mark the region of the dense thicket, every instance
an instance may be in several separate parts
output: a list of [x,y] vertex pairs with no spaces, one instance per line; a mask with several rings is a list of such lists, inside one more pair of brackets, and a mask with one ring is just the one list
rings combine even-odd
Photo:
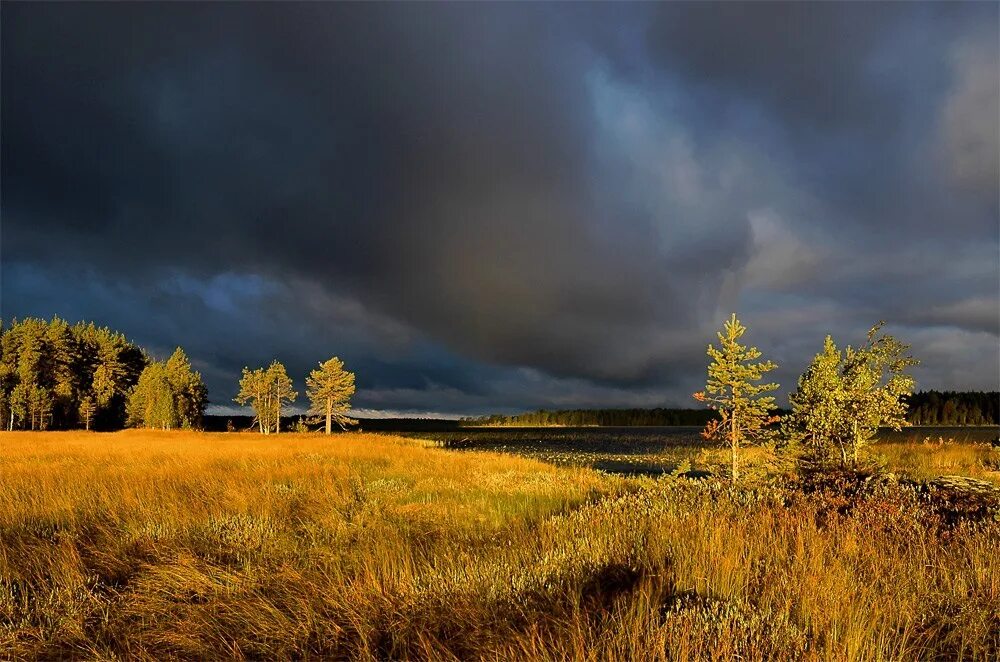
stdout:
[[1000,425],[1000,392],[995,391],[985,392],[941,392],[933,390],[914,394],[908,398],[909,412],[907,417],[910,423],[918,425]]
[[[116,429],[125,426],[127,418],[127,404],[150,360],[144,350],[130,341],[121,333],[90,323],[71,323],[54,316],[50,321],[36,318],[13,320],[7,327],[0,326],[0,419],[3,429],[64,429],[82,427],[101,429]],[[185,389],[199,394],[194,399],[195,410],[187,409],[183,415],[193,428],[199,421],[207,399],[199,373],[190,373]],[[174,375],[182,373],[175,361]]]
[[127,407],[129,424],[138,427],[168,429],[177,428],[194,429],[201,428],[203,415],[207,402],[207,391],[198,372],[193,371],[186,354],[178,347],[167,361],[152,361],[143,371],[137,384],[130,394]]

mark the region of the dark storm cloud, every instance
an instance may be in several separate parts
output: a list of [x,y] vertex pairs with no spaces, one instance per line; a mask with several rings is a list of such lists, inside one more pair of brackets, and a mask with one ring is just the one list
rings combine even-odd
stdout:
[[278,355],[298,372],[336,352],[359,370],[362,407],[457,412],[563,404],[680,402],[699,382],[704,346],[722,315],[737,307],[786,364],[790,380],[827,331],[852,341],[880,316],[900,322],[934,354],[970,368],[960,380],[951,368],[924,367],[925,386],[995,387],[996,371],[968,358],[979,352],[995,364],[998,305],[996,169],[996,6],[872,5],[551,5],[147,4],[5,4],[2,30],[3,315],[63,314],[104,320],[153,345],[185,344],[209,377],[215,402],[225,402],[239,367]]

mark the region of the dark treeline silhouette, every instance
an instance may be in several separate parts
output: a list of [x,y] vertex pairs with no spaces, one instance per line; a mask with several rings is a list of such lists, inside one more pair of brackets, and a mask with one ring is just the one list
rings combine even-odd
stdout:
[[70,324],[57,316],[50,320],[27,318],[0,325],[0,428],[37,430],[81,428],[109,430],[122,428],[128,423],[148,426],[153,419],[158,427],[199,427],[208,394],[197,372],[192,371],[183,351],[178,348],[167,362],[158,362],[151,359],[144,350],[116,331],[84,322]]
[[[400,432],[440,432],[457,430],[460,426],[460,421],[451,419],[405,418],[362,418],[353,420],[345,426],[348,430],[368,432],[377,431]],[[249,415],[205,415],[204,420],[204,430],[214,432],[244,432],[254,429],[257,425],[256,417]],[[302,424],[309,424],[313,417],[308,415],[294,414],[281,416],[282,429],[295,430]]]
[[718,416],[715,412],[707,409],[679,409],[656,408],[644,409],[541,410],[517,415],[495,415],[464,418],[460,423],[465,426],[517,426],[534,427],[557,426],[607,426],[616,427],[639,426],[703,426]]
[[959,392],[949,391],[941,392],[932,390],[915,393],[907,399],[909,408],[907,418],[910,423],[916,425],[1000,425],[1000,392]]
[[[718,416],[713,410],[656,408],[649,409],[540,410],[516,415],[494,415],[462,418],[460,422],[462,426],[514,426],[534,427],[557,426],[603,426],[616,427],[639,426],[703,426]],[[913,425],[1000,425],[1000,392],[951,392],[925,391],[916,393],[908,398],[909,411],[906,419]],[[783,410],[777,410],[778,414],[788,413]]]

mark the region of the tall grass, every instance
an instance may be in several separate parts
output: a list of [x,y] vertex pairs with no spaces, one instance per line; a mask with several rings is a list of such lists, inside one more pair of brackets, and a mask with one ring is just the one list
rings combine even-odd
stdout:
[[886,466],[893,470],[918,478],[927,479],[947,474],[967,476],[1000,484],[1000,446],[987,443],[960,443],[941,437],[924,437],[906,442],[879,443],[871,448],[872,454]]
[[617,477],[514,457],[442,450],[412,439],[356,434],[323,437],[127,432],[110,435],[14,433],[0,437],[0,657],[136,659],[691,659],[913,659],[921,656],[992,660],[1000,651],[1000,532],[993,516],[951,517],[923,492],[883,480],[850,485],[762,486],[733,489],[719,482]]

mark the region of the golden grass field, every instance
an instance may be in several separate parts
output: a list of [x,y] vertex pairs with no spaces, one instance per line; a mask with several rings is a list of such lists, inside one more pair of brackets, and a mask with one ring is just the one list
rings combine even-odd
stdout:
[[[444,450],[418,440],[367,434],[262,436],[246,434],[129,431],[117,433],[0,433],[0,659],[177,659],[812,660],[998,659],[1000,655],[1000,523],[992,501],[969,503],[943,489],[885,479],[803,484],[776,478],[734,488],[716,480],[625,478],[510,456]],[[993,450],[904,445],[883,449],[890,468],[922,478],[957,472],[993,480]]]

